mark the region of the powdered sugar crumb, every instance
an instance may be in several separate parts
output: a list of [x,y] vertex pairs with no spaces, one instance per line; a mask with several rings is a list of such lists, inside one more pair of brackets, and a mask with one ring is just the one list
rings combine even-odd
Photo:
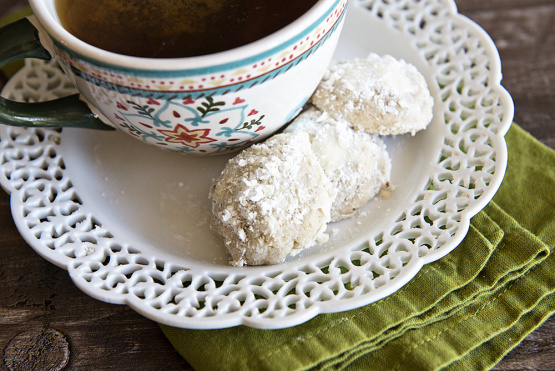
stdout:
[[402,60],[398,60],[388,55],[382,56],[372,53],[365,59],[357,59],[345,61],[337,61],[332,63],[316,91],[311,99],[312,103],[320,109],[327,112],[336,119],[344,119],[357,128],[368,132],[382,135],[414,133],[425,128],[430,122],[432,118],[433,101],[424,78],[414,66]]
[[295,255],[303,249],[319,243],[324,243],[328,237],[324,232],[330,219],[330,211],[333,198],[331,185],[320,166],[312,150],[306,133],[276,135],[265,142],[248,148],[229,161],[221,175],[213,183],[209,196],[212,201],[213,223],[215,230],[223,237],[225,246],[231,256],[231,265],[248,265],[272,264],[282,261],[289,255]]
[[[334,228],[326,232],[327,224],[353,215],[372,198],[378,195],[385,199],[389,198],[394,188],[390,183],[391,162],[385,144],[378,135],[413,134],[425,128],[432,119],[433,101],[424,78],[414,66],[392,57],[370,54],[367,59],[333,62],[310,101],[315,107],[307,109],[284,132],[245,150],[229,161],[221,175],[213,181],[209,196],[212,202],[212,226],[222,238],[230,257],[230,263],[236,266],[278,263],[308,247],[323,243],[338,235],[340,229]],[[359,226],[368,215],[368,211],[361,211],[354,221]]]

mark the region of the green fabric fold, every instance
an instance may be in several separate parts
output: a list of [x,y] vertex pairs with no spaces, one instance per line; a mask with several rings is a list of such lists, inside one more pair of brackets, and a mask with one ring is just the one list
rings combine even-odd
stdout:
[[506,137],[509,153],[509,164],[503,184],[493,200],[472,219],[468,234],[460,245],[444,258],[423,267],[414,279],[395,293],[377,302],[351,311],[321,315],[299,326],[277,330],[259,330],[241,326],[222,330],[184,330],[161,325],[163,331],[176,349],[196,370],[319,370],[338,369],[411,370],[420,369],[477,370],[490,368],[555,311],[555,274],[555,256],[549,253],[555,245],[555,152],[541,144],[514,123]]

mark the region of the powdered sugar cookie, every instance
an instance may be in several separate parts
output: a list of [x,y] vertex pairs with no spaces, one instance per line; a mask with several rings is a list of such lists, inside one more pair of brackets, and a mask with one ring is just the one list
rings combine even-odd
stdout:
[[295,121],[286,128],[284,132],[304,132],[309,134],[312,148],[319,160],[326,175],[330,180],[337,193],[331,209],[331,221],[337,221],[349,217],[376,195],[383,186],[389,182],[391,170],[391,162],[384,143],[377,135],[372,135],[360,130],[353,130],[348,123],[342,120],[336,120],[315,108],[311,108],[299,115]]
[[308,133],[288,133],[275,135],[263,143],[255,145],[245,150],[230,160],[219,177],[214,179],[209,196],[212,202],[213,226],[216,232],[222,236],[225,247],[231,256],[230,263],[235,266],[273,264],[283,261],[289,255],[294,255],[303,249],[324,241],[329,237],[324,233],[329,220],[332,201],[335,196],[330,183],[311,148]]
[[312,97],[312,103],[321,110],[327,112],[335,119],[344,119],[355,127],[373,133],[384,135],[410,133],[414,135],[417,131],[424,129],[430,122],[432,118],[433,101],[424,78],[414,66],[402,60],[398,60],[388,55],[382,57],[373,53],[366,59],[358,59],[333,62]]

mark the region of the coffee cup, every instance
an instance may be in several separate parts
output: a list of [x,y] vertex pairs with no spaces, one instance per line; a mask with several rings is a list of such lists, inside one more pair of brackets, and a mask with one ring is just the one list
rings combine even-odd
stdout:
[[46,102],[36,103],[22,103],[0,98],[0,124],[29,127],[77,127],[89,129],[111,130],[118,129],[144,142],[163,149],[193,155],[210,155],[226,153],[244,148],[273,134],[298,114],[317,86],[333,55],[345,17],[347,0],[314,0],[309,9],[275,32],[247,44],[204,55],[164,58],[125,55],[94,46],[78,38],[64,28],[56,8],[56,0],[29,0],[34,15],[0,29],[0,67],[14,60],[26,58],[56,59],[65,73],[75,85],[80,94]]

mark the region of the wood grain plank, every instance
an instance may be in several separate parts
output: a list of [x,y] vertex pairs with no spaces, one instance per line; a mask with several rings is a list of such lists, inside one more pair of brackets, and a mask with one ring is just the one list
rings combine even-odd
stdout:
[[503,360],[498,363],[492,370],[510,371],[517,370],[555,370],[555,353],[554,349],[555,339],[555,317],[551,317],[540,327],[519,344],[520,345],[506,355]]
[[135,368],[149,370],[161,369],[184,370],[192,369],[174,349],[162,333],[157,324],[141,316],[126,306],[108,304],[96,300],[84,294],[71,281],[66,271],[44,260],[29,247],[18,234],[11,218],[8,195],[1,191],[0,199],[0,270],[0,349],[6,349],[12,340],[24,333],[45,330],[52,330],[63,334],[69,343],[71,354],[67,369],[131,369]]
[[510,93],[515,103],[515,121],[546,145],[555,149],[555,1],[496,1],[486,2],[470,0],[458,1],[460,12],[480,25],[489,34],[499,50],[502,66],[503,77],[502,84]]
[[489,11],[487,10],[500,11],[510,9],[531,9],[540,6],[553,6],[553,0],[486,0],[488,1],[480,0],[455,0],[459,12],[463,14],[476,11]]

